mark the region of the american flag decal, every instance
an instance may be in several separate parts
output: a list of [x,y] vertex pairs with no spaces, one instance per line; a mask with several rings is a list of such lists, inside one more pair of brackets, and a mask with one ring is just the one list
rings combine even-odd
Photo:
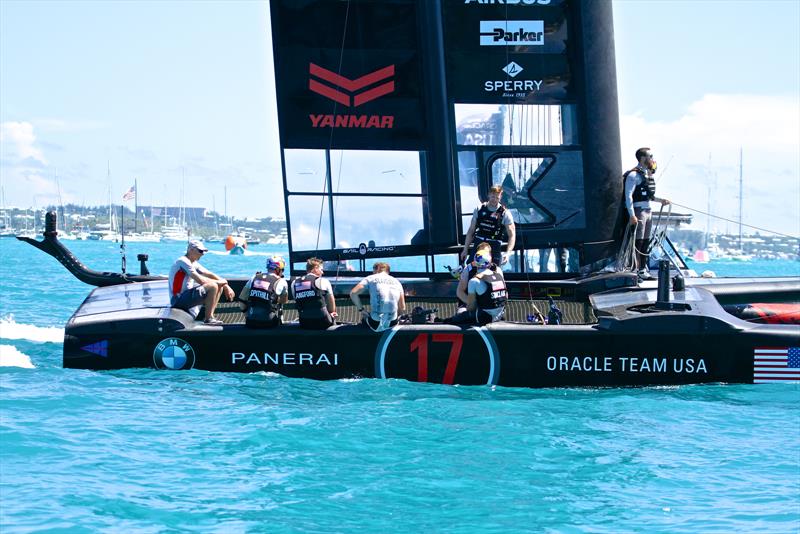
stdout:
[[311,281],[297,281],[295,284],[295,291],[310,290],[311,288]]
[[270,282],[268,281],[263,280],[259,279],[255,279],[253,282],[252,286],[258,289],[269,290],[270,286]]
[[755,347],[754,352],[754,383],[781,382],[800,382],[800,347]]

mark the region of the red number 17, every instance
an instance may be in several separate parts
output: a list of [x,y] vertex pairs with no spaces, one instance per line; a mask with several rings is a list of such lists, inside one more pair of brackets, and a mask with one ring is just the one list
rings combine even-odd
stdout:
[[[442,384],[453,384],[455,373],[463,343],[463,334],[450,334],[440,333],[431,335],[433,343],[440,342],[452,343]],[[410,345],[410,352],[418,351],[418,382],[428,382],[428,340],[429,334],[425,333],[421,333],[414,339]]]

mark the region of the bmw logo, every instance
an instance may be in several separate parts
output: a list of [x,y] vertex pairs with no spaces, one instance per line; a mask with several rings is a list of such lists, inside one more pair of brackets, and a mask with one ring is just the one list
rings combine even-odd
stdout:
[[157,369],[168,369],[172,370],[191,369],[195,363],[195,353],[190,344],[178,338],[168,338],[161,341],[156,347],[153,354],[153,358],[154,364]]

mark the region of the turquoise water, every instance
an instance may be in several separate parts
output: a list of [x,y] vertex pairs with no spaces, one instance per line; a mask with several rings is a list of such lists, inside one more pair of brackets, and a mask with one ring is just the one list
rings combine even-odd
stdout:
[[[0,241],[0,532],[53,531],[374,532],[509,532],[513,531],[604,532],[797,532],[800,528],[800,388],[785,384],[589,390],[532,390],[479,387],[451,387],[391,380],[308,381],[263,374],[242,375],[193,371],[171,373],[137,369],[103,373],[61,369],[63,325],[91,288],[73,279],[56,261],[20,242]],[[225,256],[221,253],[206,255],[204,265],[225,274],[245,276],[261,266],[266,256],[279,250],[261,246],[253,256]],[[118,244],[73,241],[69,246],[91,267],[102,270],[119,268]],[[798,263],[753,262],[733,265],[708,264],[719,275],[797,275]],[[180,244],[130,244],[129,258],[147,250],[153,272],[165,272],[181,250]]]

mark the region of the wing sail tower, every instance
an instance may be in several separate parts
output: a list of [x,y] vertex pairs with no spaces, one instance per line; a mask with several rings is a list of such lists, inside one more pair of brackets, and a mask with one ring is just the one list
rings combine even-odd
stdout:
[[271,18],[285,198],[293,268],[312,255],[332,260],[424,255],[428,271],[437,255],[455,252],[463,242],[472,211],[495,184],[504,187],[504,201],[515,219],[519,256],[513,269],[524,272],[530,251],[557,246],[575,249],[581,266],[598,265],[614,255],[620,227],[621,194],[619,132],[611,3],[582,0],[522,0],[513,3],[461,0],[271,0]]

